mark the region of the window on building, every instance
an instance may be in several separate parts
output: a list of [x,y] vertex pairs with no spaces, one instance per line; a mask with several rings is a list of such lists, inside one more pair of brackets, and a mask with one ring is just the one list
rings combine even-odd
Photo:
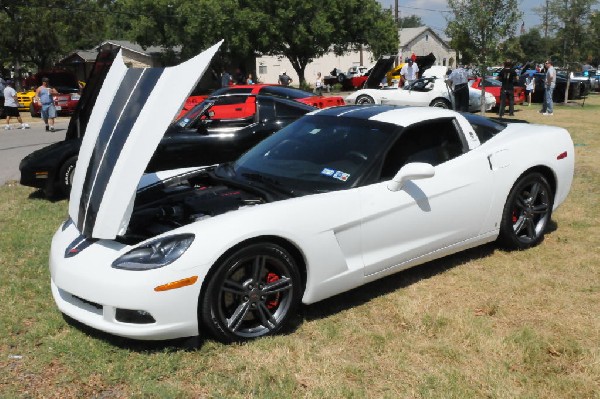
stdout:
[[267,66],[265,65],[259,65],[259,75],[263,75],[267,74]]

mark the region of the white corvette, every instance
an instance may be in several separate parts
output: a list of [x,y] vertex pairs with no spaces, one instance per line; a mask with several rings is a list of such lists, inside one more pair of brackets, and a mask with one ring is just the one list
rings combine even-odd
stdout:
[[51,288],[60,311],[84,324],[115,335],[139,339],[167,339],[208,333],[225,342],[251,339],[275,333],[286,327],[301,303],[313,303],[418,264],[497,239],[510,248],[524,249],[541,242],[553,211],[565,200],[570,189],[574,168],[574,148],[569,133],[562,128],[518,123],[502,124],[483,117],[439,108],[400,108],[389,106],[352,106],[327,108],[307,115],[263,141],[233,163],[143,175],[143,171],[170,120],[186,97],[185,83],[193,87],[218,46],[177,67],[158,70],[127,69],[116,60],[99,95],[80,152],[69,205],[69,217],[54,235],[50,254]]
[[[446,67],[440,66],[433,66],[424,71],[423,76],[408,86],[402,88],[392,87],[387,87],[376,89],[362,89],[354,92],[345,98],[346,104],[377,104],[407,106],[425,106],[438,107],[450,109],[453,108],[454,97],[451,91],[445,82],[444,78],[446,71]],[[469,87],[469,112],[476,112],[480,110],[481,90]],[[489,93],[485,93],[485,110],[489,112],[496,104],[495,97]]]

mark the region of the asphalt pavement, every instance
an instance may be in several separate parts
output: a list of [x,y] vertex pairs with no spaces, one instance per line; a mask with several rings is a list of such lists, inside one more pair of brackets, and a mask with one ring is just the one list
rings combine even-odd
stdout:
[[6,120],[0,121],[0,187],[10,181],[19,181],[20,177],[19,164],[22,158],[34,151],[56,142],[64,140],[69,121],[69,117],[60,117],[56,119],[55,124],[56,132],[46,132],[44,123],[38,118],[33,119],[26,116],[22,112],[22,116],[25,123],[29,124],[30,129],[16,129],[20,125],[11,117],[11,126],[14,128],[10,130],[5,130]]

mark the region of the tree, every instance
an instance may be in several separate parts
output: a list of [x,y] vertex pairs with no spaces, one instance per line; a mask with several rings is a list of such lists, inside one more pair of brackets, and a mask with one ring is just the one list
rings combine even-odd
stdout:
[[412,28],[420,27],[425,25],[422,21],[421,16],[412,15],[407,17],[403,17],[399,19],[398,24],[399,29]]
[[34,65],[39,71],[53,66],[56,61],[69,52],[79,48],[88,48],[103,37],[104,27],[103,16],[106,12],[107,2],[94,0],[58,0],[54,1],[36,0],[31,0],[27,2],[12,0],[0,0],[0,22],[4,33],[0,36],[0,45],[10,56],[10,60],[3,60],[11,63],[15,70],[16,77],[21,77],[23,64]]
[[[521,17],[521,13],[518,9],[517,0],[448,0],[448,5],[452,12],[454,18],[448,22],[446,33],[450,36],[468,37],[474,52],[473,56],[481,71],[485,71],[490,64],[490,61],[498,57],[498,45],[501,39],[512,37],[517,23]],[[481,112],[484,113],[484,97],[482,94],[481,107]],[[456,48],[460,51],[467,50],[464,48]]]
[[269,55],[283,55],[289,59],[302,84],[305,80],[304,72],[308,63],[330,51],[340,55],[350,50],[368,46],[376,57],[390,52],[396,54],[398,47],[398,32],[391,12],[384,10],[376,0],[291,0],[275,2],[271,0],[257,0],[250,3],[253,10],[262,14],[260,29],[256,34],[258,52]]
[[538,64],[544,61],[544,59],[548,57],[548,51],[552,46],[552,38],[542,37],[540,30],[534,28],[519,36],[519,42],[527,61],[529,62]]

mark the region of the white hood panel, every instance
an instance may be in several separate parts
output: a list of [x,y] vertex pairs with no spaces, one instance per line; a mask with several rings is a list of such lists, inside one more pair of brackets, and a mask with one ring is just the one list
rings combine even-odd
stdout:
[[98,96],[87,127],[80,151],[70,197],[69,215],[83,235],[90,238],[113,239],[126,230],[132,210],[138,184],[149,162],[166,130],[205,71],[222,41],[197,56],[175,67],[163,68],[126,68],[120,53],[115,59]]

